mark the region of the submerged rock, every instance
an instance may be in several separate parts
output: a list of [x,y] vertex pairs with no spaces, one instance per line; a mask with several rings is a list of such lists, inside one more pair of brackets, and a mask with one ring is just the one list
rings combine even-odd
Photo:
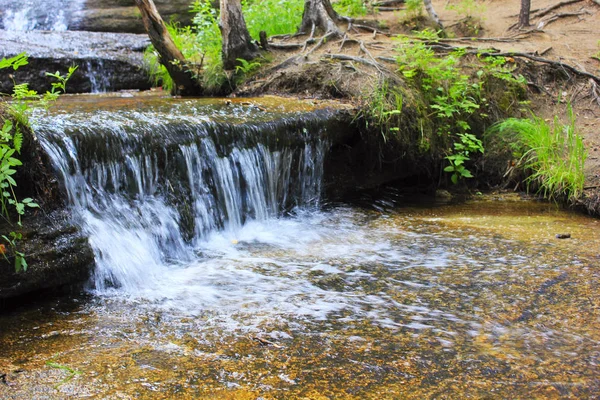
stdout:
[[70,66],[77,65],[78,69],[67,84],[67,91],[73,93],[112,91],[138,89],[149,89],[151,85],[144,67],[143,58],[143,51],[150,43],[146,35],[62,31],[64,32],[32,31],[26,32],[0,31],[0,57],[11,57],[23,52],[29,55],[29,64],[20,68],[16,71],[9,69],[0,70],[0,92],[11,93],[14,83],[29,83],[30,88],[42,93],[51,88],[51,80],[45,74],[46,72],[66,74]]

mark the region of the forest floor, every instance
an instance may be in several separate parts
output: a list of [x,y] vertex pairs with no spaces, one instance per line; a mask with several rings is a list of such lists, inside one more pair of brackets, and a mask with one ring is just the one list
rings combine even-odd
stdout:
[[[273,57],[269,65],[239,90],[238,94],[256,94],[268,92],[291,93],[302,97],[356,99],[364,98],[364,92],[374,85],[381,73],[381,66],[390,71],[395,71],[394,48],[398,45],[393,36],[435,26],[427,17],[407,20],[403,4],[389,6],[400,10],[381,10],[376,14],[356,19],[350,27],[346,23],[340,24],[343,37],[321,39],[318,34],[273,39],[274,44],[291,48],[277,48],[272,51]],[[433,0],[433,4],[450,38],[442,41],[453,46],[495,50],[501,52],[520,52],[567,64],[581,71],[600,76],[600,2],[596,0],[571,0],[549,12],[546,8],[560,4],[555,0],[537,0],[532,3],[531,27],[519,30],[511,27],[518,22],[520,0],[491,0],[474,2],[469,0]],[[527,58],[515,57],[516,63],[522,69],[535,70],[534,77],[527,76],[532,111],[549,121],[556,115],[566,122],[567,103],[571,104],[576,116],[576,122],[588,152],[586,164],[586,197],[592,197],[600,204],[600,115],[600,84],[592,79],[574,74],[555,65],[552,71],[548,64],[535,62]],[[377,27],[377,31],[366,29],[360,25]]]

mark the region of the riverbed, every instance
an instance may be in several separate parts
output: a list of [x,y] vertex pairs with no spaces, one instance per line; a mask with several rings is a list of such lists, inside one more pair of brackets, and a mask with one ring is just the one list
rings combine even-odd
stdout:
[[[300,398],[418,398],[591,398],[599,392],[600,320],[598,280],[600,259],[600,221],[560,209],[551,204],[523,200],[517,195],[497,194],[457,204],[428,202],[387,195],[353,204],[323,204],[318,207],[296,208],[278,217],[249,222],[234,230],[216,231],[197,242],[191,258],[164,265],[160,275],[149,274],[134,287],[111,287],[31,305],[0,315],[0,387],[1,398]],[[569,233],[570,239],[557,239],[555,235]]]

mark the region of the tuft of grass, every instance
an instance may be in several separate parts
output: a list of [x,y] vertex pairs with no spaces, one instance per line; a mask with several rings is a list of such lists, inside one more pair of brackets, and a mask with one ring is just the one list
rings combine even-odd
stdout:
[[331,4],[338,14],[350,17],[358,17],[367,15],[368,11],[369,11],[364,1],[362,0],[340,0]]
[[421,17],[423,14],[424,9],[424,5],[423,0],[405,0],[404,20],[412,20]]
[[563,125],[556,116],[551,124],[534,115],[528,119],[510,118],[491,127],[486,134],[488,138],[492,135],[511,150],[514,156],[518,161],[516,165],[524,171],[528,176],[526,180],[528,191],[532,186],[543,196],[552,200],[565,199],[571,201],[577,198],[582,194],[584,186],[584,166],[587,155],[581,136],[577,132],[573,110],[569,104],[567,112],[569,121]]
[[300,0],[244,0],[242,4],[243,14],[250,34],[254,39],[259,40],[259,31],[265,31],[269,36],[292,33],[296,31],[301,22],[304,5],[304,1]]

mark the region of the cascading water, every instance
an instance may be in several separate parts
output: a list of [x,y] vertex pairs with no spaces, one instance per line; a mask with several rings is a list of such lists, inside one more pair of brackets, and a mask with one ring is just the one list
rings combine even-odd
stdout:
[[[316,123],[323,115],[314,114],[246,123],[230,123],[207,120],[201,109],[192,107],[182,116],[173,116],[173,112],[156,114],[134,111],[98,112],[91,117],[84,113],[49,118],[36,129],[59,174],[70,203],[74,209],[96,253],[97,265],[94,277],[94,289],[101,294],[117,288],[124,293],[133,294],[155,289],[184,264],[197,260],[206,242],[215,231],[235,241],[243,226],[255,221],[264,221],[278,217],[282,211],[298,207],[311,207],[319,204],[324,155],[327,148],[323,127]],[[248,114],[247,107],[225,106],[227,113]],[[212,111],[212,119],[223,119],[218,108]]]
[[86,0],[30,0],[26,1],[16,0],[3,0],[1,21],[2,23],[1,29],[12,31],[21,31],[40,30],[63,31],[67,30],[78,22],[72,19],[72,15],[83,8]]
[[[357,203],[318,206],[324,157],[329,145],[338,146],[356,136],[345,136],[328,111],[282,110],[282,99],[260,100],[268,112],[237,100],[163,100],[93,96],[78,96],[58,101],[68,111],[39,119],[34,129],[53,160],[71,205],[96,252],[95,295],[54,300],[0,316],[0,381],[0,398],[366,398],[490,398],[595,398],[600,391],[598,367],[600,356],[599,221],[536,202],[525,202],[516,195],[496,194],[460,204],[423,203],[421,198],[403,204],[396,189],[362,193]],[[556,232],[570,232],[571,240],[556,240]]]
[[90,93],[106,93],[109,89],[111,84],[109,75],[104,67],[104,62],[100,59],[98,60],[90,60],[86,61],[86,75],[90,82]]

